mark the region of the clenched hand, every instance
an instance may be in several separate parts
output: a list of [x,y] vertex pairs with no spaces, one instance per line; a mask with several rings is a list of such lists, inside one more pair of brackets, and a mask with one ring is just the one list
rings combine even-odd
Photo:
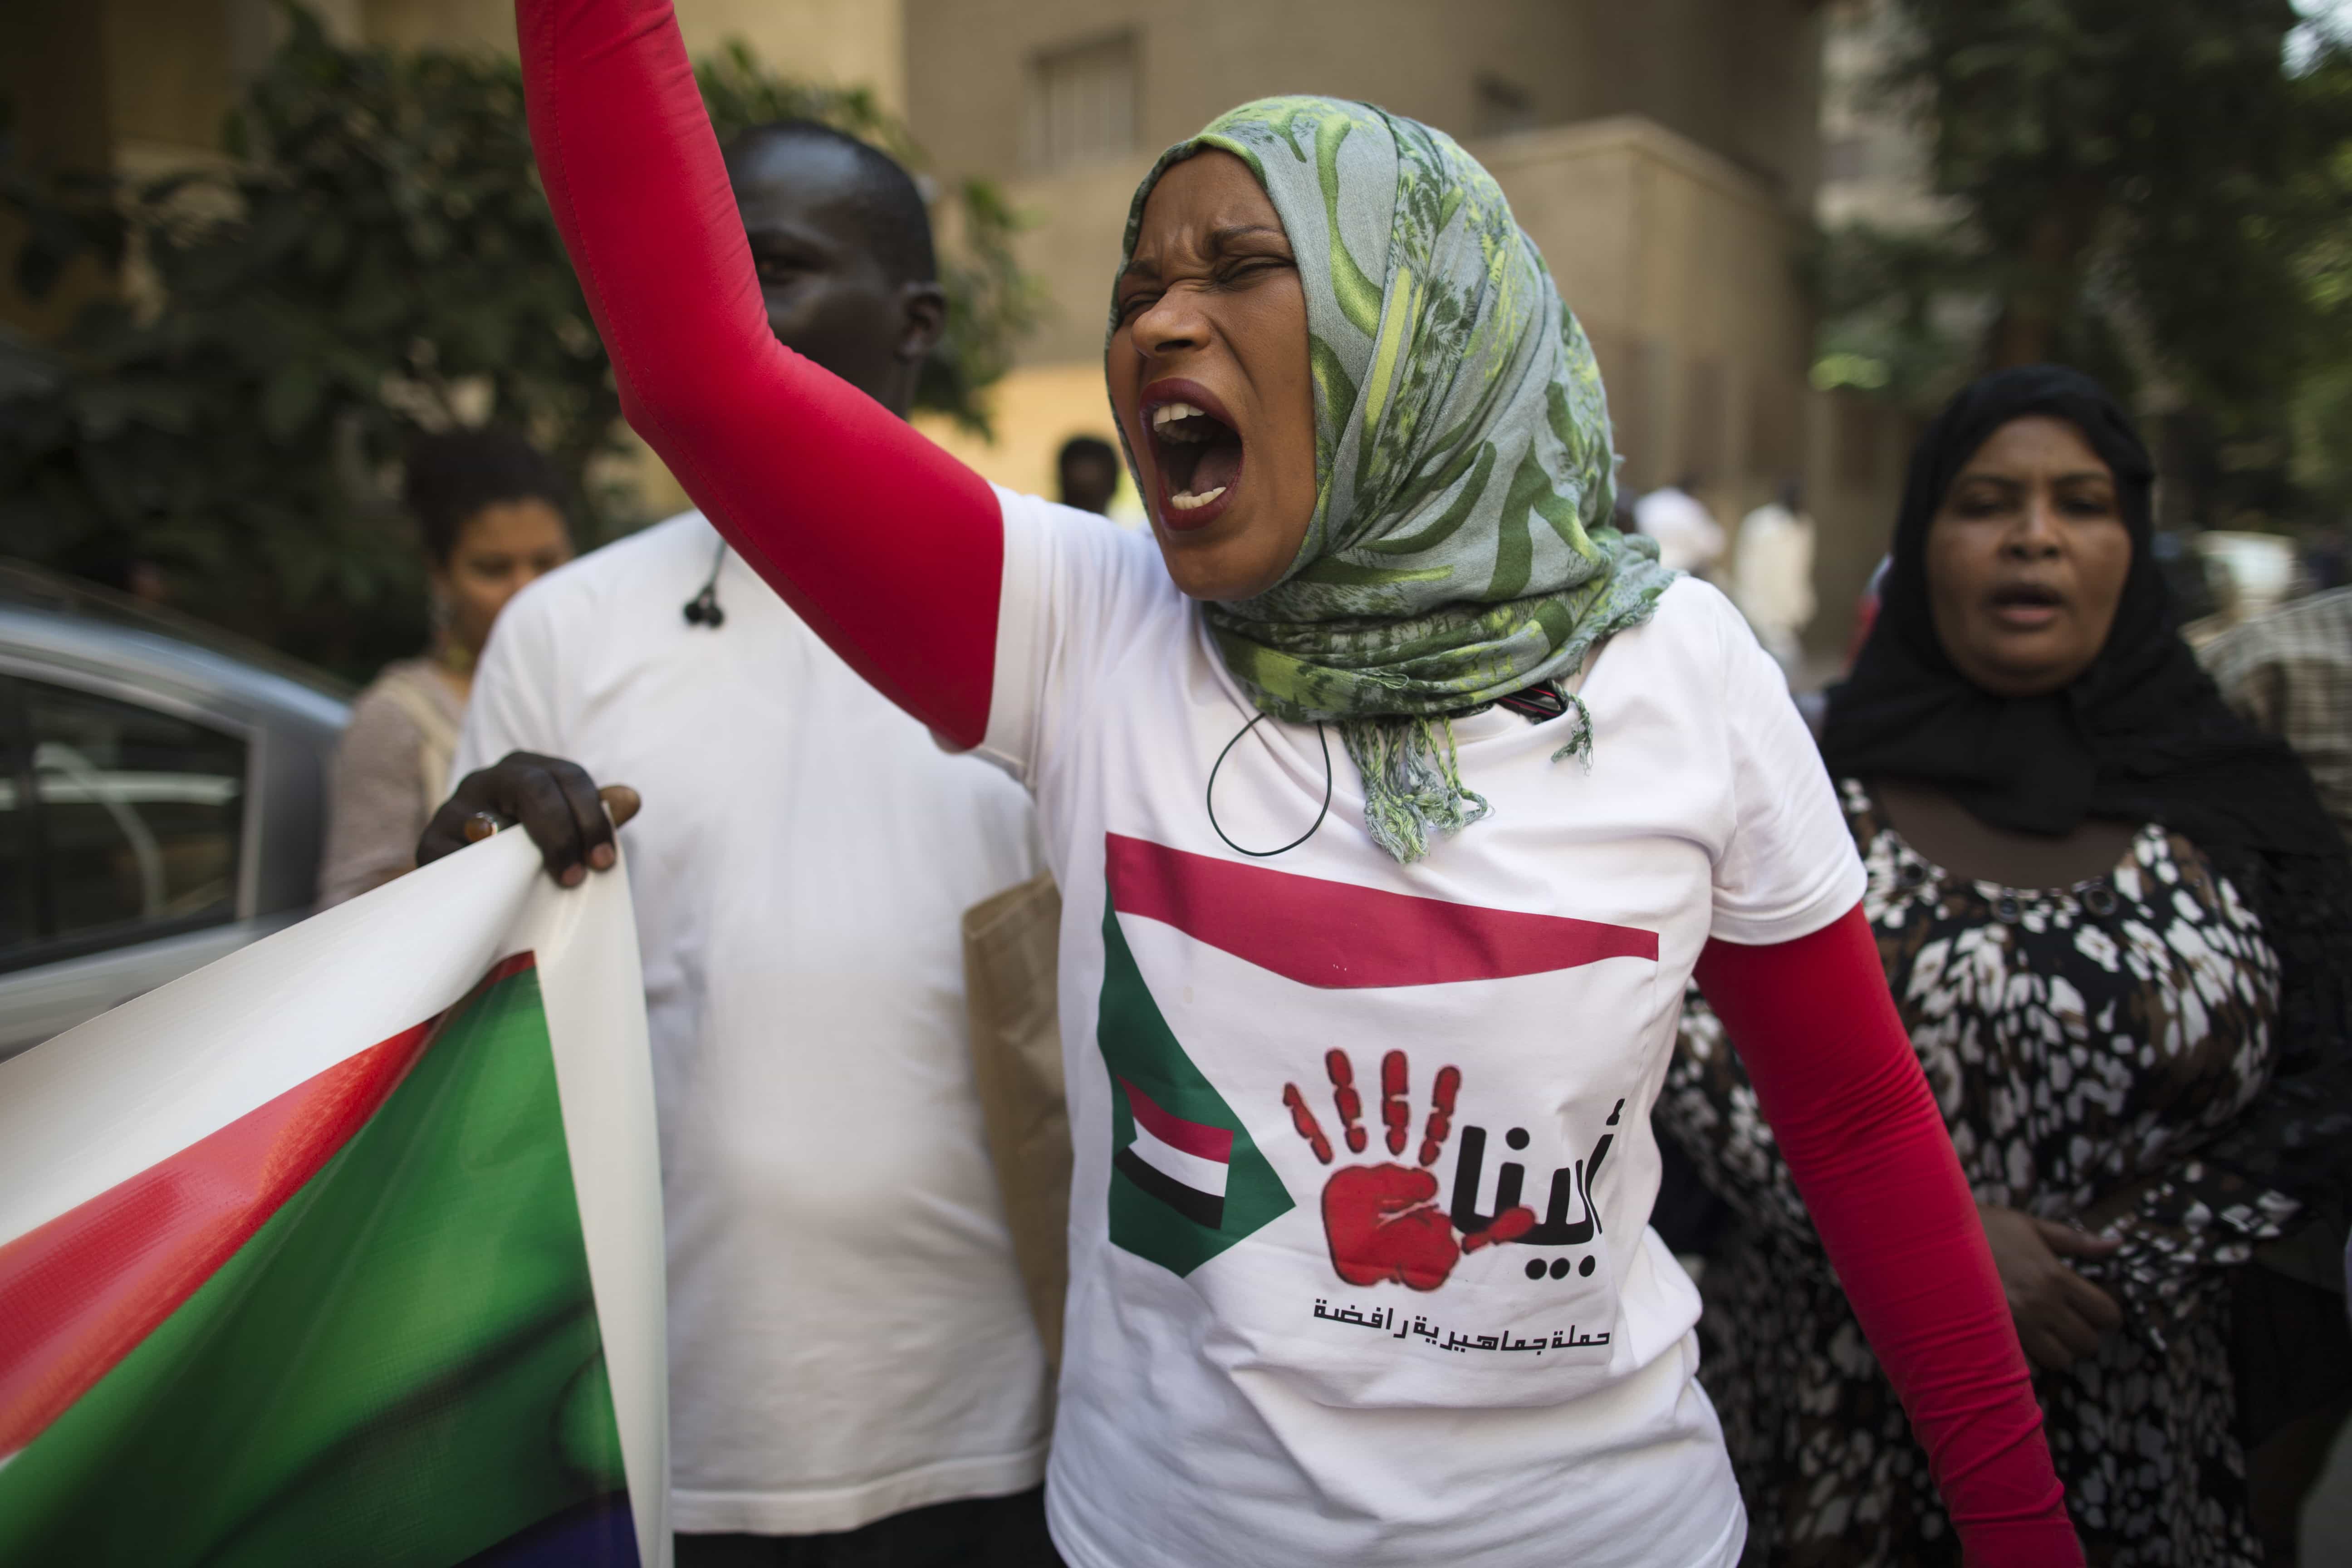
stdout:
[[610,785],[600,790],[583,768],[564,759],[516,751],[490,767],[468,774],[431,819],[416,847],[416,863],[423,866],[488,836],[495,824],[520,823],[541,851],[546,870],[563,887],[577,886],[591,869],[606,870],[617,862],[614,830],[637,814],[641,798],[629,785]]

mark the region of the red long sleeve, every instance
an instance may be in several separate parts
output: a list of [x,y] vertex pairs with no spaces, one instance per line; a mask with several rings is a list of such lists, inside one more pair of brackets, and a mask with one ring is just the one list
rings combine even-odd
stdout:
[[1857,1318],[1903,1402],[1972,1564],[2072,1568],[2084,1561],[2052,1466],[2028,1370],[1978,1214],[1935,1100],[1893,1005],[1869,925],[1859,905],[1835,924],[1796,942],[1758,948],[1711,941],[1697,964],[1697,981],[1740,1052],[1763,1109]]
[[775,341],[767,327],[746,238],[668,0],[517,0],[518,26],[532,144],[551,205],[614,368],[626,416],[729,541],[834,649],[889,699],[958,744],[978,744],[988,716],[1003,558],[1001,512],[986,482],[866,396]]

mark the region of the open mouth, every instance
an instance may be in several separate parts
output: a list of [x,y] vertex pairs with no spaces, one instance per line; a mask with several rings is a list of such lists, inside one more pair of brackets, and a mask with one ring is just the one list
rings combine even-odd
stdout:
[[1148,428],[1159,481],[1161,521],[1171,529],[1186,530],[1205,525],[1229,505],[1244,466],[1244,442],[1221,405],[1202,389],[1189,384],[1164,383],[1149,390],[1142,415]]
[[2066,605],[2065,597],[2054,589],[2037,583],[2013,583],[1996,587],[1989,600],[1995,617],[2003,623],[2020,628],[2040,627],[2055,619]]

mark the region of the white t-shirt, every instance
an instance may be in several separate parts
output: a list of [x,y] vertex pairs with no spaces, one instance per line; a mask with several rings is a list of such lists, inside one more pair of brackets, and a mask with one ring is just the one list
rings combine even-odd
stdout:
[[[1713,1412],[1695,1381],[1697,1294],[1646,1224],[1659,1173],[1647,1116],[1668,1063],[1685,980],[1709,936],[1761,944],[1810,934],[1855,904],[1864,878],[1818,756],[1773,666],[1724,597],[1698,581],[1676,581],[1648,624],[1610,641],[1580,687],[1595,729],[1591,766],[1551,759],[1568,734],[1498,709],[1454,723],[1462,776],[1494,812],[1405,868],[1370,841],[1358,773],[1333,735],[1328,777],[1317,728],[1265,721],[1232,747],[1203,805],[1219,754],[1255,716],[1145,535],[1116,534],[1041,501],[1009,494],[999,658],[985,752],[1031,786],[1065,901],[1060,997],[1075,1148],[1068,1315],[1048,1517],[1072,1568],[1686,1567],[1735,1562],[1745,1523]],[[1264,860],[1234,851],[1281,847],[1313,824],[1328,787],[1328,816],[1301,846]],[[1361,1149],[1338,1103],[1335,1069],[1352,1084]]]
[[964,908],[1036,872],[1033,812],[1018,788],[977,760],[950,755],[842,663],[730,551],[718,577],[721,628],[688,626],[681,609],[709,577],[720,541],[700,516],[688,513],[603,549],[535,584],[504,611],[478,676],[457,767],[462,773],[521,748],[576,760],[597,780],[637,786],[644,812],[623,830],[645,972],[661,1135],[668,1259],[673,1525],[684,1531],[793,1534],[843,1530],[927,1503],[1021,1490],[1043,1474],[1046,1431],[1044,1363],[985,1151],[969,1063],[959,920]]

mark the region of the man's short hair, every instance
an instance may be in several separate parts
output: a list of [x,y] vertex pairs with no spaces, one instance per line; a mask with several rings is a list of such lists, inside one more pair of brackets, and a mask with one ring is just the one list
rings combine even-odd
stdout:
[[937,265],[929,214],[914,179],[898,162],[879,149],[830,125],[806,119],[786,119],[753,125],[739,132],[727,145],[728,160],[763,142],[817,142],[847,150],[857,166],[856,189],[853,203],[872,255],[893,281],[929,283],[937,280]]
[[1066,469],[1076,463],[1091,461],[1101,465],[1115,473],[1122,467],[1117,450],[1107,441],[1094,436],[1079,435],[1072,437],[1064,444],[1057,456],[1057,468]]

